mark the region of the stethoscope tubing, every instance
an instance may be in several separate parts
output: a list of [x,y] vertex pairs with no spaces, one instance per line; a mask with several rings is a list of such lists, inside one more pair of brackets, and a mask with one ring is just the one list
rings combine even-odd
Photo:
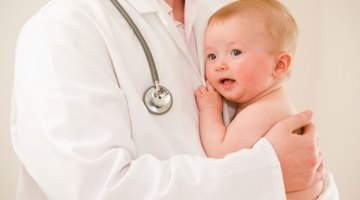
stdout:
[[140,43],[143,49],[147,59],[152,78],[154,85],[148,88],[145,92],[143,96],[143,101],[146,107],[151,114],[160,115],[164,114],[169,111],[172,106],[173,101],[171,93],[168,89],[160,85],[160,83],[154,59],[146,41],[138,28],[124,8],[120,4],[117,0],[110,0],[127,22],[133,31]]
[[140,31],[132,19],[126,11],[120,4],[117,0],[111,0],[112,2],[124,18],[127,22],[134,32],[140,43],[143,49],[147,59],[149,66],[152,78],[154,84],[159,83],[159,79],[158,74],[152,54],[148,45]]

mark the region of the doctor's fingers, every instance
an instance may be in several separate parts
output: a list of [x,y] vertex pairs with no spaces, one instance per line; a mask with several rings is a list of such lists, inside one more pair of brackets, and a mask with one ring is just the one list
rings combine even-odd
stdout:
[[303,129],[305,131],[304,134],[310,133],[310,136],[306,136],[310,138],[313,133],[311,127],[306,127],[311,123],[312,113],[310,110],[309,110],[302,112],[289,117],[281,121],[275,125],[277,127],[282,130],[284,134],[292,133],[296,134],[297,133],[299,129]]
[[318,167],[315,172],[314,176],[313,177],[313,181],[316,182],[321,181],[325,179],[325,166],[323,161],[321,158],[321,161]]
[[313,123],[310,123],[303,128],[304,131],[303,136],[307,138],[309,140],[308,143],[313,146],[314,152],[315,153],[321,158],[320,145],[318,135],[316,129],[316,128]]
[[311,145],[309,149],[310,150],[309,155],[309,159],[307,163],[310,168],[312,169],[313,177],[313,182],[321,181],[324,177],[325,176],[324,163],[323,159],[322,154],[318,145],[314,144],[315,145]]
[[303,131],[302,135],[303,135],[308,138],[317,142],[318,138],[318,134],[317,133],[316,128],[312,122],[310,121],[309,123],[305,125],[302,129],[303,129]]

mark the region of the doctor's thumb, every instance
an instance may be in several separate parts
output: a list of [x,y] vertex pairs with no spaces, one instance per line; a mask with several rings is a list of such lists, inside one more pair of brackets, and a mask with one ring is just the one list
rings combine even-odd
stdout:
[[296,134],[301,135],[304,133],[304,129],[307,125],[311,124],[311,120],[313,115],[312,111],[308,110],[305,110],[305,111],[298,113],[284,120],[282,125],[287,131],[285,132],[290,132]]
[[274,134],[279,136],[283,134],[295,133],[296,134],[302,134],[304,130],[303,130],[305,126],[311,124],[312,115],[312,111],[308,110],[305,110],[305,111],[298,113],[283,120],[274,125],[274,127],[269,131],[267,135],[274,133]]

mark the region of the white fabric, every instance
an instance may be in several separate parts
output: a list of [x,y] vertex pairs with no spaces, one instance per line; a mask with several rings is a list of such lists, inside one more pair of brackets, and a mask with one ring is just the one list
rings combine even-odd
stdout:
[[[197,52],[198,50],[196,46],[196,41],[194,32],[193,27],[195,21],[198,8],[198,1],[194,0],[188,0],[186,1],[185,2],[184,23],[184,24],[180,22],[175,21],[175,23],[178,29],[181,33],[188,47],[193,60],[195,65],[199,67],[200,67],[198,54]],[[200,68],[198,68],[198,69],[200,73]],[[171,12],[171,7],[170,10]]]
[[[266,139],[260,140],[252,150],[244,150],[230,155],[223,159],[206,159],[201,146],[198,131],[198,114],[193,92],[202,82],[203,73],[199,73],[184,42],[171,18],[162,9],[156,0],[120,0],[140,29],[152,50],[162,85],[166,86],[173,94],[174,102],[172,109],[165,115],[153,115],[148,112],[142,102],[142,94],[152,83],[147,61],[138,41],[127,24],[110,1],[100,0],[54,0],[45,7],[24,26],[18,42],[12,110],[12,130],[13,144],[22,166],[17,199],[87,200],[96,199],[255,199],[277,200],[285,198],[280,166],[272,147]],[[198,49],[204,48],[202,39],[207,17],[225,2],[214,0],[200,0],[194,28]]]
[[332,174],[328,173],[327,172],[326,177],[324,183],[324,189],[318,199],[319,200],[339,200],[339,195],[337,187]]

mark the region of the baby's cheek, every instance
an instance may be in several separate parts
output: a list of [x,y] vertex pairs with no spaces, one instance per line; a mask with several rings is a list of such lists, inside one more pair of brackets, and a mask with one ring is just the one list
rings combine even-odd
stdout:
[[210,69],[208,68],[210,67],[205,67],[205,78],[206,80],[211,81],[212,79],[212,74]]
[[214,74],[210,72],[206,72],[206,79],[210,84],[210,85],[214,87],[216,86],[215,82],[216,83],[215,79],[216,81]]
[[243,69],[242,74],[242,81],[241,81],[244,88],[250,96],[256,95],[267,87],[267,79],[265,76],[263,71],[252,68],[245,68],[247,69]]
[[242,77],[243,82],[248,83],[252,83],[256,82],[259,77],[259,72],[253,68],[249,67],[250,68],[244,68],[239,72],[240,74],[241,79]]

